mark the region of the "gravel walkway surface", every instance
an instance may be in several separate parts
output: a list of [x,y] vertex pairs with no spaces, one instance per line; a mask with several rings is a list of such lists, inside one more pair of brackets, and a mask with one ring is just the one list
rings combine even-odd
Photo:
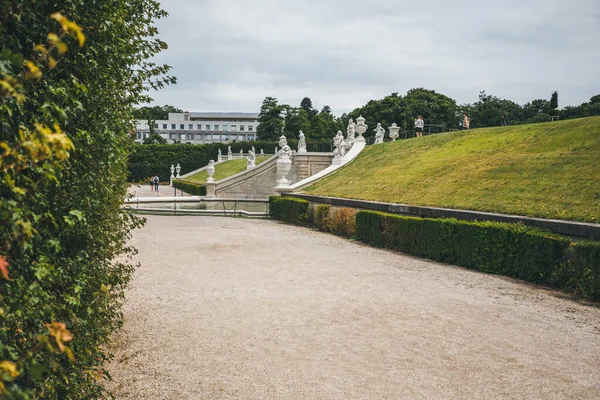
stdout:
[[487,275],[371,247],[307,229],[270,221],[208,217],[177,217],[149,216],[147,226],[136,232],[132,243],[139,249],[138,260],[142,263],[127,294],[124,329],[115,338],[116,359],[108,366],[114,380],[107,385],[119,399],[544,399],[600,399],[600,308],[577,303],[557,292],[497,276]]

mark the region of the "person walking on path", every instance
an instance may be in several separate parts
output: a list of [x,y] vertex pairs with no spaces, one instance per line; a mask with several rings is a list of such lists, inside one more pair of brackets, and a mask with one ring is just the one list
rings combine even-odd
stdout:
[[158,175],[155,175],[153,179],[154,181],[154,189],[157,193],[158,192],[159,184],[159,179]]
[[150,184],[151,192],[154,191],[154,177],[153,175],[150,179]]
[[470,129],[470,119],[467,113],[466,112],[462,115],[464,116],[463,121],[463,129],[466,130]]
[[502,114],[501,126],[507,126],[508,124],[508,118],[507,120],[506,114]]
[[421,137],[422,135],[423,130],[424,126],[424,121],[421,115],[419,115],[417,119],[415,121],[415,127],[416,137]]

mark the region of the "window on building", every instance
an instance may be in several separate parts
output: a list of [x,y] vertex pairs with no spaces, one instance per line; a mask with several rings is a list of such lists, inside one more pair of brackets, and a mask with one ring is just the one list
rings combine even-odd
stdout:
[[236,125],[231,125],[231,131],[236,131]]
[[240,131],[244,131],[245,130],[245,126],[244,125],[240,125]]
[[188,127],[189,130],[193,130],[193,124],[189,124]]
[[253,126],[252,125],[248,125],[248,131],[253,131]]
[[254,135],[248,135],[248,139],[249,141],[254,140]]
[[222,129],[224,132],[228,131],[228,125],[224,125],[223,124]]
[[176,129],[176,124],[171,124],[171,129]]
[[219,130],[219,126],[220,125],[216,124],[214,126],[214,131],[218,131]]
[[179,134],[179,138],[180,142],[182,140],[184,140],[185,136],[185,134],[181,133]]
[[137,132],[137,139],[141,139],[141,132]]
[[187,136],[187,140],[193,140],[194,135],[190,133],[188,133]]
[[210,131],[210,126],[208,123],[206,126],[206,130],[205,128],[206,131]]
[[167,124],[163,124],[163,129],[167,129]]
[[184,114],[184,120],[187,121],[189,120],[189,115],[188,114]]
[[185,124],[180,124],[180,130],[184,130],[185,128],[184,129]]
[[202,125],[201,124],[197,124],[197,130],[201,130],[202,128],[201,129]]
[[[196,140],[200,140],[202,139],[202,135],[198,133],[196,134],[195,135]],[[198,126],[200,126],[199,124]],[[198,129],[200,129],[199,127]]]
[[159,128],[159,124],[155,124],[155,129],[158,129]]

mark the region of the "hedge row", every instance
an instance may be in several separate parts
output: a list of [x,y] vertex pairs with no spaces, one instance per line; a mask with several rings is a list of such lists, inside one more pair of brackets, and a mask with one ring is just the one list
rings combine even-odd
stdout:
[[271,218],[300,225],[310,224],[323,231],[349,237],[356,231],[356,239],[377,247],[382,247],[421,257],[474,269],[479,271],[513,277],[531,282],[544,284],[571,291],[580,296],[594,300],[600,300],[600,242],[572,242],[566,238],[523,225],[493,222],[464,221],[453,219],[428,219],[369,211],[361,211],[355,214],[349,209],[334,210],[328,205],[320,205],[315,208],[312,221],[309,216],[309,202],[301,199],[273,196],[269,200],[269,210]]
[[[258,153],[262,148],[266,154],[273,154],[277,143],[269,141],[244,141],[246,142],[213,143],[200,145],[186,144],[136,144],[129,158],[128,168],[129,172],[129,182],[143,182],[151,176],[158,174],[161,180],[166,180],[170,175],[170,166],[180,163],[182,175],[207,165],[210,160],[217,161],[219,148],[225,156],[230,145],[233,153],[237,153],[241,150],[247,152],[253,145]],[[319,141],[308,141],[307,145],[308,151],[332,152],[332,140],[321,140]],[[287,142],[292,148],[296,148],[298,141],[292,139]]]
[[195,183],[186,181],[178,180],[173,180],[173,186],[178,189],[191,195],[204,196],[206,195],[206,186],[203,184]]
[[309,221],[309,216],[308,212],[310,203],[306,200],[291,198],[287,198],[276,196],[269,196],[269,214],[271,218],[299,225],[306,225]]
[[595,300],[600,300],[600,243],[593,242],[571,243],[569,239],[521,225],[493,222],[474,222],[451,219],[427,219],[403,216],[370,211],[359,211],[356,218],[356,239],[369,244],[485,272],[509,276],[536,283],[541,283],[573,291],[582,296]]

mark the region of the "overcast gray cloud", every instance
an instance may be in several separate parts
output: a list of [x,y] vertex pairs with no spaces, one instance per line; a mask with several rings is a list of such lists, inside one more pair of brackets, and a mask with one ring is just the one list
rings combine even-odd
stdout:
[[169,44],[169,49],[156,58],[159,62],[170,64],[180,83],[153,94],[156,104],[169,104],[191,111],[258,111],[265,96],[275,96],[283,103],[298,105],[302,97],[309,96],[318,108],[328,104],[337,115],[393,92],[404,93],[415,86],[432,89],[454,98],[460,103],[476,101],[479,90],[522,103],[537,98],[549,98],[552,91],[558,90],[560,106],[579,104],[600,93],[600,0],[507,0],[492,2],[477,0],[435,0],[425,1],[403,0],[293,0],[163,0],[163,6],[171,15],[158,22],[161,38]]

